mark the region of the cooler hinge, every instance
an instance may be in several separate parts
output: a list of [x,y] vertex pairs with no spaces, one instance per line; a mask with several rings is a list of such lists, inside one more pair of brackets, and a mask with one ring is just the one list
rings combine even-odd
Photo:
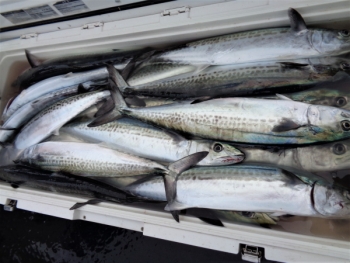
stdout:
[[248,261],[251,262],[260,263],[263,255],[263,248],[258,247],[244,244],[241,245],[241,250],[242,260]]
[[95,23],[91,23],[83,25],[82,29],[89,29],[98,27],[102,27],[104,23],[102,22],[93,22]]
[[187,6],[183,7],[171,9],[164,10],[161,14],[163,16],[170,16],[177,15],[183,13],[189,13],[190,9],[190,7],[185,7]]

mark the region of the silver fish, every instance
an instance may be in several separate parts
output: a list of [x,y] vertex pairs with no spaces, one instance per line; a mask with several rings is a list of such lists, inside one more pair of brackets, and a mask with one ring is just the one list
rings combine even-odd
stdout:
[[182,65],[176,64],[176,65],[165,63],[150,63],[145,65],[139,69],[134,70],[128,78],[127,83],[131,86],[139,85],[175,76],[194,71],[197,67],[193,65]]
[[140,108],[129,108],[126,104],[119,92],[114,81],[110,80],[113,95],[116,102],[116,110],[125,115],[171,129],[181,131],[205,138],[229,141],[264,144],[307,144],[322,141],[332,141],[350,137],[350,111],[327,106],[314,105],[288,100],[275,100],[271,104],[271,100],[251,98],[231,98],[215,99],[194,104],[190,101],[154,107]]
[[295,10],[291,8],[288,11],[291,28],[277,28],[254,30],[215,37],[197,41],[187,44],[185,47],[165,52],[152,58],[151,62],[159,61],[162,62],[190,64],[225,65],[230,64],[275,60],[284,61],[287,59],[291,59],[326,56],[330,55],[332,56],[344,54],[350,51],[350,34],[348,30],[339,30],[308,28],[300,14]]
[[[317,85],[315,87],[302,91],[283,94],[285,96],[293,100],[313,104],[324,105],[338,107],[343,109],[350,110],[350,76],[346,74],[343,78],[336,81]],[[273,97],[276,99],[277,97]]]
[[127,154],[111,149],[95,144],[75,142],[45,142],[26,148],[16,161],[21,164],[34,166],[42,169],[56,172],[60,171],[82,176],[95,177],[107,177],[130,176],[142,174],[161,174],[167,171],[166,167],[150,160]]
[[29,102],[33,101],[46,94],[52,92],[65,88],[84,83],[87,87],[95,83],[95,82],[100,83],[102,81],[106,82],[108,76],[108,72],[105,67],[103,68],[77,73],[70,73],[63,75],[52,77],[41,81],[37,83],[22,91],[12,102],[4,111],[2,119],[5,121],[18,109]]
[[257,147],[247,147],[242,146],[238,148],[245,153],[245,157],[244,164],[249,164],[272,165],[289,170],[293,169],[296,170],[312,172],[327,172],[350,169],[350,139],[345,140],[316,145],[312,145],[304,147],[288,148],[275,151],[271,149],[264,149]]
[[193,153],[204,151],[208,151],[210,153],[201,161],[197,165],[201,166],[226,165],[237,163],[244,159],[244,155],[235,148],[226,143],[204,140],[188,140],[174,132],[170,132],[136,120],[125,118],[96,127],[88,127],[89,122],[70,123],[61,128],[60,132],[62,131],[91,142],[100,143],[102,142],[110,147],[114,148],[123,152],[160,162],[165,162],[170,163],[185,157]]
[[97,92],[92,92],[74,96],[58,102],[47,108],[34,117],[30,122],[25,125],[17,136],[14,141],[14,146],[18,149],[24,149],[40,142],[52,134],[57,133],[59,129],[66,123],[81,112],[102,100],[110,96],[110,91],[101,91]]
[[[347,190],[343,190],[316,184],[310,185],[306,184],[297,178],[294,174],[275,168],[236,165],[234,166],[208,167],[194,168],[184,172],[177,178],[177,193],[174,202],[168,204],[167,209],[171,211],[197,207],[202,208],[225,210],[245,211],[249,211],[319,217],[326,217],[345,218],[350,216],[350,192]],[[143,180],[139,183],[136,182],[123,189],[136,196],[149,198],[153,200],[164,200],[164,185],[162,177],[157,177],[146,180]]]
[[[317,85],[333,79],[337,72],[346,72],[350,73],[350,59],[329,57],[319,59],[293,60],[286,62],[274,62],[276,61],[239,64],[228,65],[224,66],[212,66],[200,72],[184,74],[162,80],[141,84],[131,86],[130,82],[128,87],[119,87],[125,96],[135,95],[138,96],[150,96],[179,99],[203,97],[208,96],[213,98],[219,97],[242,96],[275,93],[280,93],[303,89],[312,85]],[[174,67],[179,66],[175,64]]]
[[68,88],[56,91],[46,94],[34,101],[28,103],[24,105],[14,112],[0,128],[0,142],[5,142],[14,134],[14,130],[10,130],[19,128],[41,111],[47,107],[67,97],[77,94],[78,90],[78,86],[73,86]]
[[215,214],[219,216],[219,217],[230,221],[243,223],[254,224],[269,224],[276,225],[278,220],[278,217],[272,216],[272,215],[268,213],[248,212],[231,211],[219,210],[213,210]]

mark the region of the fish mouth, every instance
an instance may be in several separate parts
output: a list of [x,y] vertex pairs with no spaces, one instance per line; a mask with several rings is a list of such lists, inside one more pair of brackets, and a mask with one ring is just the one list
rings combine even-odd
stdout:
[[223,163],[238,163],[243,161],[244,159],[244,155],[240,155],[236,156],[231,156],[223,157],[219,158],[220,162]]

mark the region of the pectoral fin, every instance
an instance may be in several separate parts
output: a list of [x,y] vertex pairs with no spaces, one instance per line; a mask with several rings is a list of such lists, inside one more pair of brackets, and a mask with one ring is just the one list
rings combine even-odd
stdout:
[[272,132],[284,132],[297,129],[301,127],[301,125],[297,123],[292,120],[285,118],[281,121],[281,122],[273,127]]

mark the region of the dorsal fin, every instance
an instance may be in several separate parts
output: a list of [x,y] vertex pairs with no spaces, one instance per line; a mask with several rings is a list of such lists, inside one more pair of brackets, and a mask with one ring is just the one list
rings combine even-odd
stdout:
[[28,63],[32,66],[30,67],[34,68],[42,64],[41,60],[40,60],[35,56],[32,54],[31,54],[29,50],[25,49],[25,53]]
[[288,13],[290,21],[290,25],[292,30],[297,33],[307,29],[306,23],[302,17],[299,12],[298,12],[294,9],[293,8],[289,8]]
[[280,94],[277,94],[276,92],[276,96],[280,99],[284,100],[293,101],[292,99],[284,95]]

